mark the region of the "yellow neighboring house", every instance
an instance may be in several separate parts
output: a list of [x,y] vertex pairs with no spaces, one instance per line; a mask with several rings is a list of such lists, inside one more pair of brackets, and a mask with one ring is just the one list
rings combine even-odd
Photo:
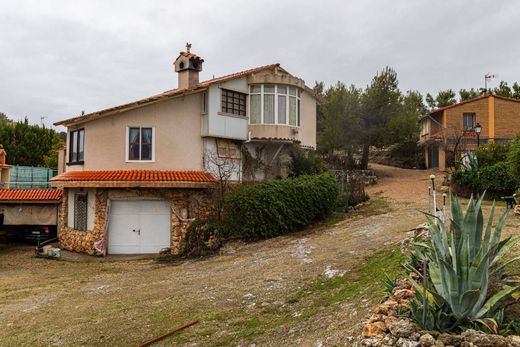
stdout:
[[420,119],[420,137],[418,145],[423,149],[427,168],[438,168],[445,171],[452,165],[455,153],[459,154],[466,151],[471,151],[479,144],[506,142],[513,140],[520,131],[520,100],[489,94],[484,94],[475,98],[434,110]]

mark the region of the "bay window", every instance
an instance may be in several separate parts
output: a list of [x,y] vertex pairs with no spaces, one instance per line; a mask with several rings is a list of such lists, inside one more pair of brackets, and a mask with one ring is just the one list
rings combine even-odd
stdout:
[[283,125],[300,126],[300,99],[301,95],[299,89],[291,86],[270,84],[256,84],[250,86],[250,124],[276,124]]

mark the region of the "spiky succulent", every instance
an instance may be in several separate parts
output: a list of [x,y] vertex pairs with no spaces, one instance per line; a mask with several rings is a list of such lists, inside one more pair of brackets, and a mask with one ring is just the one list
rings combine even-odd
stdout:
[[413,315],[425,329],[454,330],[464,324],[474,324],[479,323],[493,331],[497,330],[497,323],[494,317],[500,309],[500,303],[520,287],[514,286],[504,286],[489,298],[489,279],[491,274],[519,258],[515,258],[505,263],[500,262],[513,246],[519,241],[520,237],[501,239],[501,232],[507,217],[507,211],[503,213],[493,231],[493,217],[495,208],[494,202],[485,227],[481,205],[483,197],[476,200],[471,197],[465,211],[462,211],[459,200],[450,195],[451,207],[450,232],[443,222],[427,217],[431,239],[419,245],[428,274],[422,281],[422,286],[412,280],[417,292],[417,299],[411,306]]

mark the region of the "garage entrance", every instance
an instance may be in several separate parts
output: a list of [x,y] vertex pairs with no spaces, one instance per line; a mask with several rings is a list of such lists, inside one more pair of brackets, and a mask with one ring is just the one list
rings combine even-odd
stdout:
[[139,200],[137,201],[111,201],[110,211],[108,237],[108,254],[135,254],[158,253],[161,249],[171,247],[171,216],[170,203],[166,201]]

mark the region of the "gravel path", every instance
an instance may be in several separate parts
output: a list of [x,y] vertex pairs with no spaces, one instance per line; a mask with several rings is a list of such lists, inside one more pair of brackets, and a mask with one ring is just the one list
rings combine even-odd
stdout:
[[[330,226],[323,225],[286,236],[250,244],[236,243],[227,245],[220,256],[161,265],[152,259],[76,257],[76,261],[52,261],[31,258],[31,249],[24,248],[0,250],[0,346],[24,345],[41,346],[57,345],[114,346],[134,345],[193,319],[199,319],[200,323],[161,345],[206,346],[210,345],[303,346],[317,346],[348,345],[349,337],[358,327],[357,322],[366,314],[361,308],[374,304],[360,294],[359,300],[344,303],[340,309],[325,307],[309,314],[302,306],[286,306],[286,299],[320,276],[332,276],[349,272],[376,251],[397,243],[405,237],[405,232],[424,221],[419,209],[425,209],[429,172],[398,169],[377,165],[372,167],[380,176],[379,184],[367,189],[374,199],[373,205],[353,213],[346,219]],[[267,322],[260,320],[268,311],[272,318],[277,311],[298,318],[298,322]],[[248,327],[259,325],[257,334]]]

